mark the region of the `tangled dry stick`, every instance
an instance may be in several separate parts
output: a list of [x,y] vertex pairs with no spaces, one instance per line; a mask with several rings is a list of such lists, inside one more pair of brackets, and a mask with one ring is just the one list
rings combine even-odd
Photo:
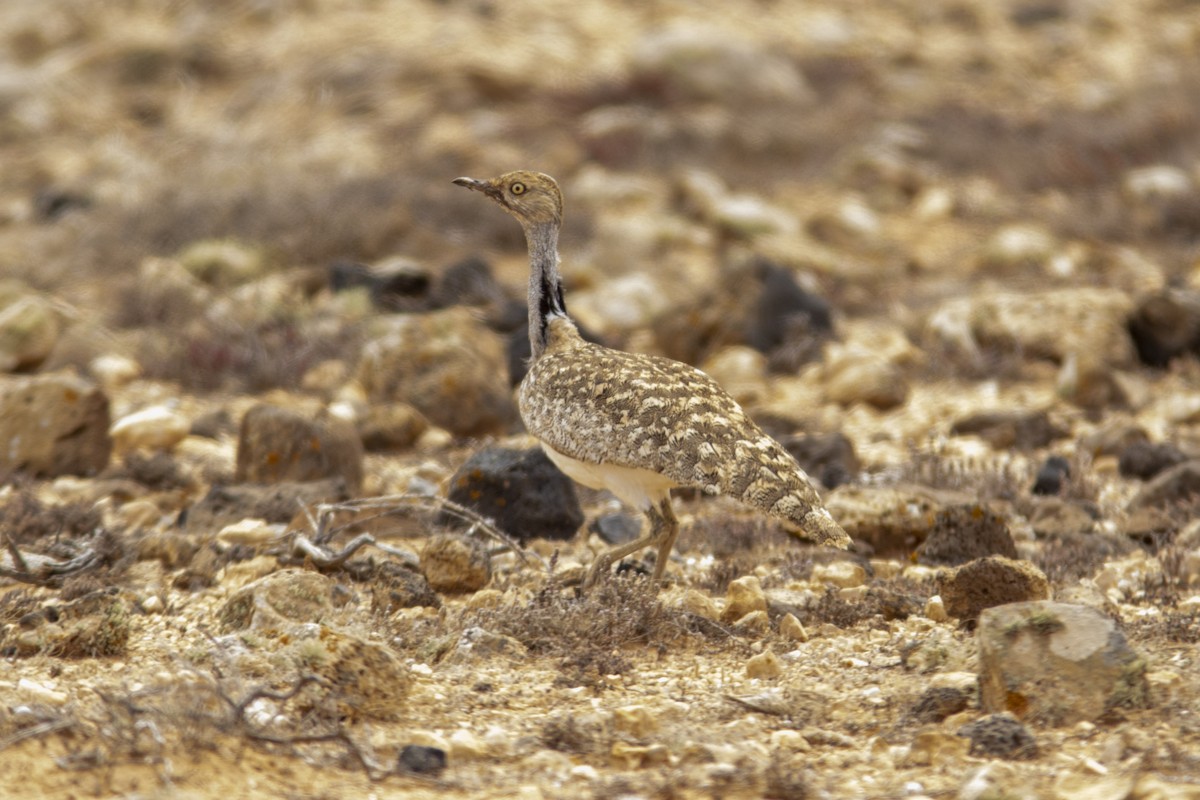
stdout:
[[[399,494],[317,505],[315,515],[305,506],[304,511],[312,530],[311,537],[297,534],[291,542],[288,551],[279,555],[282,563],[291,564],[309,561],[321,571],[338,569],[356,552],[368,544],[390,555],[407,560],[411,559],[411,554],[378,541],[369,533],[360,534],[336,551],[327,545],[337,534],[378,519],[410,513],[414,509],[442,511],[469,523],[466,536],[487,535],[503,544],[499,552],[511,551],[526,564],[536,558],[548,572],[551,567],[539,555],[523,548],[510,536],[473,510],[445,498],[414,494]],[[352,522],[333,525],[334,515],[339,513],[355,514]]]

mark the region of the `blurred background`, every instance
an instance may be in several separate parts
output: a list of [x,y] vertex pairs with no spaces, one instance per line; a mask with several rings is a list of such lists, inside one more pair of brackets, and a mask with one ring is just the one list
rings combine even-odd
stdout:
[[[138,354],[146,373],[209,387],[261,388],[294,382],[321,358],[355,346],[347,331],[278,320],[297,309],[280,294],[276,320],[255,328],[259,351],[287,364],[246,377],[220,345],[207,353],[189,324],[206,312],[204,337],[217,337],[211,298],[172,284],[170,258],[218,293],[281,273],[308,300],[328,289],[332,265],[361,265],[430,279],[471,253],[487,253],[502,283],[519,299],[524,278],[523,242],[513,221],[449,183],[457,175],[487,177],[519,167],[556,175],[568,196],[564,251],[570,303],[583,322],[615,342],[702,361],[708,351],[638,334],[668,310],[743,287],[747,262],[756,281],[778,266],[846,318],[888,315],[913,336],[940,302],[981,289],[1096,285],[1134,293],[1200,280],[1200,4],[1186,0],[1014,0],[696,3],[319,0],[114,1],[10,0],[0,5],[0,273],[43,291]],[[43,366],[88,363],[95,335],[58,347]],[[995,364],[974,352],[963,368],[989,371]],[[188,349],[159,342],[161,323]],[[795,370],[804,354],[781,363]]]

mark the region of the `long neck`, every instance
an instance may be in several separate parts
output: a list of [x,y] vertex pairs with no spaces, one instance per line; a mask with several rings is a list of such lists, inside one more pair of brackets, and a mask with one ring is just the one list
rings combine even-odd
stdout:
[[547,328],[550,318],[557,316],[566,317],[561,278],[558,267],[558,254],[557,250],[558,226],[553,223],[538,223],[526,226],[525,231],[531,264],[528,295],[529,331],[533,360],[537,360],[545,350],[547,341]]

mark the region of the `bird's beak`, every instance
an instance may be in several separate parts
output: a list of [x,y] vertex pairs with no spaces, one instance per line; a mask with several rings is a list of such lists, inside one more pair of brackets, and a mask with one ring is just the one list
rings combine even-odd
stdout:
[[491,182],[467,177],[460,177],[451,181],[455,184],[472,190],[479,191],[494,199],[498,199],[501,195],[499,188],[493,185]]

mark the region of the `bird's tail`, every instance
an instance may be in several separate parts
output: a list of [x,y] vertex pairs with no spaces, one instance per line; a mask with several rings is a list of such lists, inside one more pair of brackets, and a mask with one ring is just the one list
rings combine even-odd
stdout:
[[799,535],[823,545],[844,549],[850,547],[851,539],[824,507],[818,494],[809,482],[808,477],[791,456],[772,440],[764,436],[765,442],[759,444],[759,459],[745,459],[745,464],[725,491],[748,505],[766,512],[795,526]]

